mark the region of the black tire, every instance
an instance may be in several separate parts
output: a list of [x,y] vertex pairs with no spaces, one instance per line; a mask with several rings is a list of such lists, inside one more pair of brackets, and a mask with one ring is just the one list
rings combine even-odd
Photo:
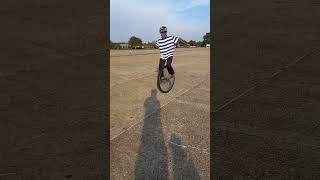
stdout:
[[[161,75],[163,71],[165,77],[169,74],[167,68],[166,64],[158,73],[157,82],[157,86],[159,90],[163,93],[168,93],[173,87],[175,81],[175,77],[171,78],[167,78],[163,80],[161,79]],[[166,83],[169,85],[167,87],[163,87],[163,84]]]

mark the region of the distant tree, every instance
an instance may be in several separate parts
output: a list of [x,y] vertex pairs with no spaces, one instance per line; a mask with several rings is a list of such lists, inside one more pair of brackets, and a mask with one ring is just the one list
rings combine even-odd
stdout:
[[121,47],[119,43],[113,43],[113,49],[121,49]]
[[203,43],[202,41],[199,41],[196,43],[198,47],[202,47]]
[[142,41],[140,37],[139,39],[138,37],[133,36],[131,37],[130,38],[128,42],[128,44],[132,47],[141,46],[142,45]]
[[189,43],[191,46],[197,46],[197,42],[192,40],[190,40]]
[[110,49],[120,49],[121,48],[120,43],[118,43],[112,42],[110,39],[110,44],[109,45]]
[[149,42],[145,44],[145,48],[152,48],[150,49],[154,48],[153,43],[156,43],[153,41],[151,42]]
[[203,44],[210,44],[210,32],[208,33],[206,33],[203,37]]

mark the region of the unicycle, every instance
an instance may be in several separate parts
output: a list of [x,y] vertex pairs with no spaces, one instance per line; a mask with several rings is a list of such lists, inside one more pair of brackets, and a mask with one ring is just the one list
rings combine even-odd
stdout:
[[[168,71],[166,63],[163,68],[158,71],[157,82],[158,89],[163,93],[168,93],[172,88],[174,84],[175,80],[175,76],[171,77],[171,76]],[[163,73],[163,78],[161,78],[161,74]]]

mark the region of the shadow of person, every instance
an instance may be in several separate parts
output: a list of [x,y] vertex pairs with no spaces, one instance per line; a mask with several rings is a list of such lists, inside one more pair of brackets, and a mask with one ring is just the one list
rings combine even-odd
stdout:
[[185,147],[181,145],[181,141],[179,137],[178,137],[174,134],[172,134],[170,140],[170,147],[172,152],[173,162],[173,174],[174,180],[199,180],[201,179],[198,173],[193,164],[192,160],[188,159],[187,154]]
[[142,131],[141,139],[141,143],[138,152],[137,158],[135,164],[135,179],[138,180],[143,179],[147,180],[152,179],[169,179],[168,168],[167,151],[164,138],[161,121],[160,112],[160,103],[157,97],[157,92],[154,88],[151,92],[151,96],[147,98],[144,103],[144,123]]

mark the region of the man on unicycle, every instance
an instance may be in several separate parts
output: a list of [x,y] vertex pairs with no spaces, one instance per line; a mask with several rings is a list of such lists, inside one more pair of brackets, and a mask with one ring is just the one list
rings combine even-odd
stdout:
[[[161,35],[161,38],[157,40],[156,45],[155,43],[155,48],[159,48],[160,49],[160,53],[159,72],[161,68],[162,69],[165,64],[166,60],[167,61],[167,65],[168,73],[170,74],[170,78],[174,77],[175,73],[173,69],[171,64],[172,62],[174,49],[176,44],[178,43],[186,47],[190,47],[190,45],[185,41],[180,38],[173,36],[168,36],[167,33],[167,29],[165,26],[161,26],[159,31]],[[163,78],[163,72],[161,75],[161,78]]]

